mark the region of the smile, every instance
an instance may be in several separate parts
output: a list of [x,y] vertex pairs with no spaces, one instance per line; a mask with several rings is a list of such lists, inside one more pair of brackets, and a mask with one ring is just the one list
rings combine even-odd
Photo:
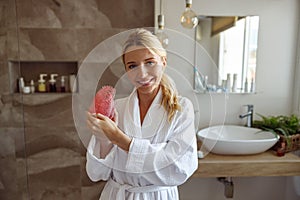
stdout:
[[151,83],[153,79],[149,79],[151,80],[143,81],[137,81],[138,84],[142,86],[149,86]]

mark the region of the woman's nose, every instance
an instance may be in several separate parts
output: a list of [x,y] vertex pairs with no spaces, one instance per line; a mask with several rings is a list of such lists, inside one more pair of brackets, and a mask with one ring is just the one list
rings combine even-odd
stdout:
[[138,76],[141,78],[146,77],[148,73],[146,67],[144,65],[140,65],[138,68]]

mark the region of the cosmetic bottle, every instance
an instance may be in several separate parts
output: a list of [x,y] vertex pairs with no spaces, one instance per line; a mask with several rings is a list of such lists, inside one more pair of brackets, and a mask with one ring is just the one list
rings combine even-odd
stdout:
[[60,92],[66,92],[65,81],[65,76],[61,76],[61,81],[60,79],[61,83],[60,88]]
[[30,93],[34,93],[35,91],[35,87],[34,80],[31,80],[30,83]]
[[244,85],[244,92],[247,93],[248,93],[248,81],[246,77]]
[[256,92],[255,91],[255,85],[253,77],[251,80],[250,91],[252,93]]
[[70,76],[69,74],[69,84],[71,92],[73,93],[77,92],[77,84],[76,75],[75,74],[71,74]]
[[25,85],[24,79],[25,78],[21,77],[18,79],[18,83],[17,92],[22,93],[23,93],[23,89]]
[[227,92],[231,92],[231,88],[232,90],[231,85],[231,74],[228,73],[227,76],[226,84],[226,88]]
[[237,92],[237,74],[234,74],[233,77],[232,91],[233,92]]
[[56,86],[56,76],[57,78],[58,74],[52,74],[50,75],[49,86],[49,92],[56,92],[57,91]]
[[40,79],[38,81],[38,92],[46,92],[46,84],[44,78],[45,77],[47,77],[47,74],[40,74]]

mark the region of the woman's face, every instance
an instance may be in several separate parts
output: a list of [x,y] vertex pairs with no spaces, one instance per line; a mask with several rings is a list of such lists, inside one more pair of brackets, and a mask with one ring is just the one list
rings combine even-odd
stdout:
[[154,93],[158,91],[159,86],[166,64],[166,59],[156,54],[151,53],[147,48],[143,47],[131,47],[125,52],[124,58],[125,68],[128,76],[131,81],[137,88],[139,93],[145,94],[149,94]]

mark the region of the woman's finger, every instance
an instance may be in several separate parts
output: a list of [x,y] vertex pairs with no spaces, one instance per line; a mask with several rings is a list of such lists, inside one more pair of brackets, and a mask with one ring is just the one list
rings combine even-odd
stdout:
[[96,117],[101,120],[105,120],[107,117],[106,116],[99,113],[98,114],[97,112]]
[[87,125],[88,127],[91,131],[95,131],[97,128],[97,127],[93,125],[90,121],[87,121]]
[[114,115],[113,120],[118,126],[118,111],[117,113],[116,109],[114,109]]

